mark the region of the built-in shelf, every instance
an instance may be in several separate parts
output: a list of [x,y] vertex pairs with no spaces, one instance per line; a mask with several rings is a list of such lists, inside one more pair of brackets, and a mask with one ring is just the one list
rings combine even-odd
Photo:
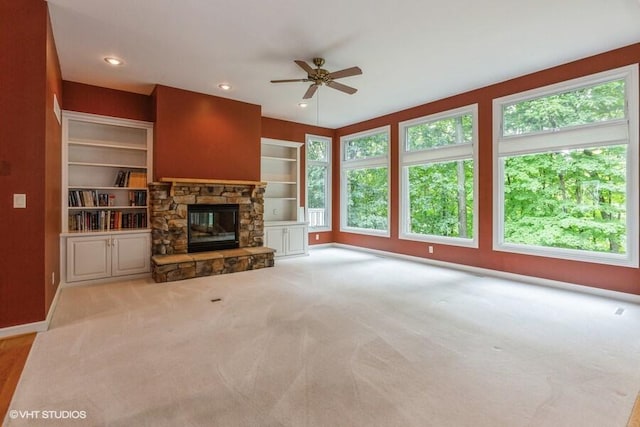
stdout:
[[61,246],[66,248],[61,259],[61,269],[68,282],[76,282],[102,280],[117,276],[131,276],[148,274],[150,270],[150,238],[147,183],[152,177],[151,163],[152,159],[153,123],[65,111],[62,115],[63,147],[62,170],[62,223]]
[[146,147],[132,146],[115,143],[102,142],[90,140],[72,140],[68,141],[68,145],[86,146],[95,147],[112,148],[126,150],[142,151],[146,151],[147,149]]
[[299,255],[307,254],[307,228],[300,206],[300,147],[304,144],[295,142],[275,140],[263,138],[261,148],[261,177],[267,184],[264,196],[264,231],[265,245],[276,250],[276,257]]
[[71,161],[67,163],[70,166],[79,166],[102,167],[113,168],[136,169],[146,169],[146,167],[142,165],[120,164],[112,164],[92,162],[73,162]]
[[146,191],[148,187],[122,187],[106,186],[100,187],[102,186],[96,186],[76,185],[69,185],[68,188],[70,190],[80,189],[99,190],[120,190],[141,191]]
[[75,206],[67,208],[71,211],[81,211],[102,210],[120,210],[143,209],[147,209],[148,205],[138,206],[129,206],[126,205],[122,206],[95,206],[77,207]]
[[262,160],[269,160],[280,161],[291,162],[295,162],[298,160],[297,159],[285,157],[264,156],[263,157],[262,155]]

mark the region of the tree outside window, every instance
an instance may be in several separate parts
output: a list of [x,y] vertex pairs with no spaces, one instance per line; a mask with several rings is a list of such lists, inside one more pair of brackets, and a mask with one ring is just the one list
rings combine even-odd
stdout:
[[621,265],[637,265],[637,148],[638,107],[637,68],[629,67],[566,83],[555,90],[547,88],[494,101],[494,110],[500,113],[498,120],[496,193],[496,248],[500,250]]
[[382,235],[389,236],[389,127],[379,129],[341,138],[342,151],[341,174],[341,210],[342,214],[341,223],[341,230],[358,233]]
[[476,246],[476,212],[475,191],[476,185],[474,148],[477,135],[475,128],[477,113],[477,105],[472,105],[401,123],[402,148],[401,153],[402,187],[400,237],[404,239],[437,242],[466,246]]

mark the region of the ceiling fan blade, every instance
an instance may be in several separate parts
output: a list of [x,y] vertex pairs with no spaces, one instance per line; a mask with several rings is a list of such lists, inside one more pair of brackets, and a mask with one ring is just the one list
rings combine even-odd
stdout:
[[329,81],[331,82],[326,83],[326,85],[334,89],[344,92],[348,94],[353,94],[357,92],[357,89],[340,83],[333,81]]
[[357,67],[353,67],[345,69],[330,73],[326,76],[329,78],[334,79],[352,76],[358,75],[362,74],[362,70],[359,67],[355,66]]
[[314,83],[315,84],[310,85],[308,89],[305,94],[304,93],[303,99],[311,99],[317,90],[319,85]]
[[295,82],[305,82],[312,81],[309,79],[286,79],[282,80],[271,80],[271,83],[278,83]]
[[294,62],[304,70],[309,76],[313,76],[316,74],[316,70],[314,69],[305,62],[301,60],[295,60]]

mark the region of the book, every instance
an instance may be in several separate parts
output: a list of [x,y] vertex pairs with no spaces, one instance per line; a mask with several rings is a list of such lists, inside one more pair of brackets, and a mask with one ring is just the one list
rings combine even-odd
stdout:
[[121,187],[123,186],[124,178],[124,171],[120,170],[119,170],[116,177],[114,184],[114,187]]

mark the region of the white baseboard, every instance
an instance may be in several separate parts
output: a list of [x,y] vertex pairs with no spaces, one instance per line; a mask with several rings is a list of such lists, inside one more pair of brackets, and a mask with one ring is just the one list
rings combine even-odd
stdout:
[[62,282],[58,286],[45,320],[41,321],[18,325],[2,328],[0,328],[0,339],[20,335],[36,332],[43,332],[48,330],[52,318],[57,304],[62,287]]
[[0,339],[15,336],[36,332],[45,332],[48,328],[48,320],[41,321],[2,328],[0,328]]
[[321,244],[317,244],[309,245],[309,250],[320,249],[334,247],[336,247],[337,244],[331,243],[323,243]]
[[330,246],[364,252],[426,264],[463,271],[478,275],[488,276],[520,282],[570,291],[584,293],[619,300],[636,304],[640,304],[640,295],[638,295],[592,287],[584,285],[547,279],[500,271],[454,263],[407,255],[345,244],[335,243],[331,243]]

